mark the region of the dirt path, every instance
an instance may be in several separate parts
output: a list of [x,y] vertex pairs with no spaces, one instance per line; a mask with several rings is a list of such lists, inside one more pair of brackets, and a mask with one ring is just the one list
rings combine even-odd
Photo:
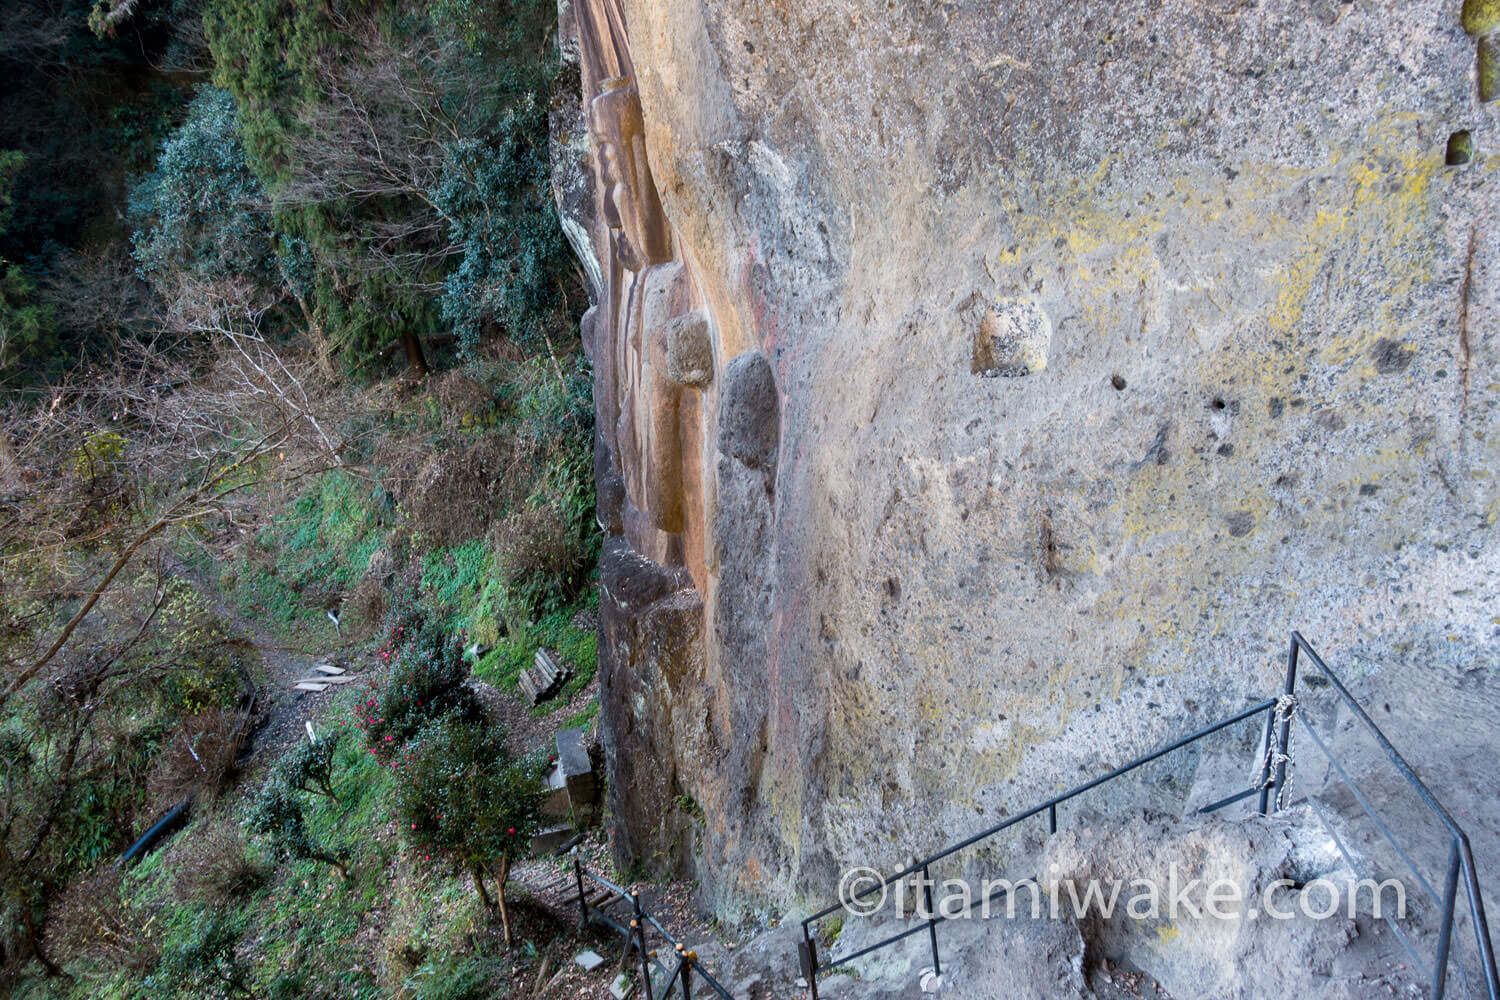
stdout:
[[355,675],[366,665],[357,662],[351,646],[331,646],[323,653],[316,655],[287,646],[280,638],[243,617],[230,599],[195,568],[174,559],[173,572],[191,583],[218,615],[254,647],[261,659],[265,680],[256,692],[257,716],[254,725],[249,773],[257,773],[304,736],[306,723],[317,715],[338,686],[330,686],[326,692],[297,692],[292,689],[296,681],[314,674],[313,664],[328,659]]

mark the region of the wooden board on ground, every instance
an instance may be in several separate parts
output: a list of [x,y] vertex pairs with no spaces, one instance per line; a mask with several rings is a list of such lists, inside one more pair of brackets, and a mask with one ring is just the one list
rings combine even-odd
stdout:
[[572,676],[572,670],[545,648],[539,648],[535,654],[533,667],[521,673],[518,682],[521,692],[533,706],[556,695]]

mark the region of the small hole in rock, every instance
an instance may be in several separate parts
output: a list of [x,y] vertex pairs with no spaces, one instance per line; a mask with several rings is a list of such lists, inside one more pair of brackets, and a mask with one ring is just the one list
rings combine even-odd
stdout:
[[1115,390],[1124,390],[1127,384],[1126,380],[1119,374],[1113,374],[1110,380],[1111,384]]
[[1447,143],[1445,157],[1445,166],[1459,166],[1468,164],[1471,160],[1473,155],[1473,141],[1469,130],[1460,130],[1450,136]]
[[1227,405],[1224,399],[1217,397],[1210,402],[1211,408],[1215,410],[1224,410]]

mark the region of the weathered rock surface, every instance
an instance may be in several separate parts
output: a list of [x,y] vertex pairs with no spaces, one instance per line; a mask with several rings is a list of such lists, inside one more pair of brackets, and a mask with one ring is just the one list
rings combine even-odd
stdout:
[[[958,1000],[1001,997],[1052,1000],[1136,995],[1245,1000],[1286,995],[1333,1000],[1420,993],[1423,982],[1392,935],[1373,914],[1373,894],[1360,890],[1351,915],[1348,889],[1355,877],[1312,815],[1304,810],[1279,818],[1228,823],[1216,818],[1184,820],[1143,814],[1057,834],[1039,854],[1035,872],[1045,886],[1038,909],[1031,910],[1032,893],[1022,890],[1012,913],[998,900],[986,918],[977,907],[940,925],[939,940],[944,967],[941,995]],[[921,970],[932,966],[928,937],[920,932],[890,948],[848,964],[857,979],[831,982],[820,993],[829,997],[920,996]],[[848,917],[831,951],[848,955],[913,923]],[[1327,912],[1330,887],[1347,902],[1325,920],[1309,916]],[[1423,944],[1428,930],[1414,915],[1402,925]],[[1141,885],[1148,882],[1158,887],[1160,909],[1153,912]],[[1089,900],[1090,882],[1099,887],[1086,916],[1080,920],[1075,900]],[[1121,990],[1130,969],[1150,990]],[[1258,908],[1266,897],[1283,919],[1274,919]],[[1106,911],[1103,905],[1115,884],[1123,887]],[[1397,896],[1387,889],[1384,912],[1391,912]],[[1178,906],[1168,903],[1172,887],[1182,892]],[[1211,885],[1221,902],[1208,902]],[[1455,982],[1453,995],[1465,995]]]
[[[616,536],[605,557],[602,662],[616,847],[626,857],[690,863],[723,910],[813,895],[845,863],[889,866],[1276,689],[1287,630],[1297,626],[1338,665],[1368,653],[1355,684],[1442,794],[1463,799],[1494,728],[1462,722],[1464,768],[1447,771],[1431,726],[1456,704],[1462,721],[1491,717],[1497,649],[1497,349],[1497,110],[1478,101],[1475,39],[1463,31],[1458,0],[1086,0],[1067,5],[829,0],[571,0],[560,29],[585,101],[555,108],[559,203],[597,296],[584,330],[597,370],[601,523]],[[690,378],[670,339],[701,316],[712,370]],[[1445,168],[1448,138],[1469,131],[1472,159]],[[1481,859],[1500,843],[1488,818],[1474,832]]]

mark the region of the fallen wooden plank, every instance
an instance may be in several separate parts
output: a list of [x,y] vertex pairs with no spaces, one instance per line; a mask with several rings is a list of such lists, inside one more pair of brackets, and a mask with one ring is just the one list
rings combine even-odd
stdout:
[[300,678],[297,683],[310,683],[340,685],[358,682],[359,678],[351,676],[342,676],[318,675],[313,677]]

